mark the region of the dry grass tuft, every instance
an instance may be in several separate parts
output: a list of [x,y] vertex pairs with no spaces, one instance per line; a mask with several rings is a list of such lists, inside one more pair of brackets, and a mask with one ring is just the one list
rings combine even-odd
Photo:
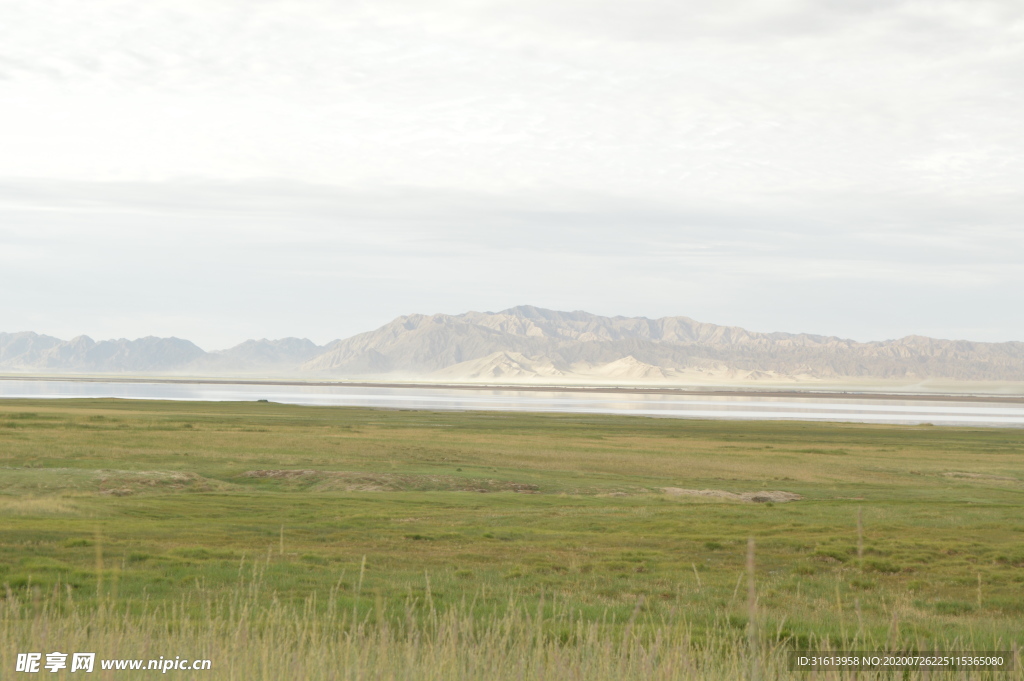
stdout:
[[536,485],[493,479],[466,478],[444,475],[421,475],[340,471],[295,470],[253,470],[242,473],[239,477],[244,478],[309,482],[311,491],[322,492],[337,491],[360,492],[441,491],[502,492],[536,493],[540,488]]
[[84,514],[79,506],[72,501],[57,497],[0,497],[0,516],[42,516],[46,517],[61,516],[80,516]]
[[701,490],[666,487],[661,490],[668,495],[676,497],[683,496],[688,496],[735,501],[759,503],[783,503],[802,499],[802,495],[783,491],[766,491],[735,493],[722,490],[715,490],[707,489]]

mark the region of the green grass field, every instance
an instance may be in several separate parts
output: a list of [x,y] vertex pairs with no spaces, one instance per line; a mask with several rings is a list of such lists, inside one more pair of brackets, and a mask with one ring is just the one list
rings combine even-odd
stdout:
[[[96,400],[0,401],[0,584],[7,585],[0,608],[0,676],[7,679],[17,651],[94,650],[102,657],[195,656],[214,660],[210,672],[169,672],[177,678],[445,678],[820,678],[785,671],[785,656],[792,648],[1018,650],[1024,626],[1024,430],[779,422],[709,421],[545,414],[424,412],[290,406],[266,403],[187,403]],[[759,503],[734,497],[760,491],[795,493],[799,501]],[[717,497],[670,494],[664,488],[721,491]],[[748,540],[755,539],[752,602],[747,567]],[[152,678],[153,672],[122,673],[108,678]],[[1019,668],[998,678],[1024,678]]]

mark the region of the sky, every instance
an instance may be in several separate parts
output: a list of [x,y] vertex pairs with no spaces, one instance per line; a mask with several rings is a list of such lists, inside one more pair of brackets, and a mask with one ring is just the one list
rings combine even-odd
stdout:
[[212,351],[252,338],[307,337],[321,344],[375,328],[401,314],[500,310],[520,304],[623,316],[682,316],[761,331],[811,332],[878,341],[913,334],[984,341],[1024,340],[1024,5],[1016,0],[915,1],[457,0],[348,2],[337,0],[132,0],[0,0],[0,331],[34,331],[62,337],[182,336]]

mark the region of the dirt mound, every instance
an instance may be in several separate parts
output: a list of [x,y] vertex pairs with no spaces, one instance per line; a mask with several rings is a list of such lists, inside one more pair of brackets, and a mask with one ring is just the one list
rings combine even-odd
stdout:
[[1000,481],[1019,482],[1016,478],[991,474],[964,472],[948,472],[943,474],[946,478],[984,480]]
[[211,491],[228,487],[224,483],[208,479],[192,472],[166,471],[101,470],[96,472],[98,491],[102,494],[117,496],[125,496],[148,491],[162,492],[171,491]]
[[238,477],[268,479],[294,479],[318,475],[320,472],[313,470],[255,470],[243,473]]
[[305,488],[314,491],[345,491],[368,492],[407,491],[467,491],[483,493],[496,492],[539,493],[539,487],[535,485],[503,480],[467,478],[443,475],[419,475],[384,473],[337,471],[294,470],[254,470],[243,473],[238,477],[247,478],[281,480],[304,484]]
[[169,470],[135,470],[79,468],[60,467],[56,468],[0,468],[0,495],[38,495],[96,493],[112,496],[126,496],[142,493],[197,492],[229,489],[232,485],[189,472]]
[[782,491],[766,491],[735,493],[722,490],[700,490],[666,487],[661,490],[671,496],[692,496],[737,501],[759,503],[783,503],[802,499],[802,496],[794,493]]

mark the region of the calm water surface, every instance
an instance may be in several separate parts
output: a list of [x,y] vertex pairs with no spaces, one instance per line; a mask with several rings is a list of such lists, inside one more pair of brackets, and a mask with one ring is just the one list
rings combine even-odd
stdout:
[[287,404],[379,407],[405,409],[523,411],[635,415],[683,418],[817,420],[830,421],[998,426],[1024,427],[1024,404],[1010,404],[902,399],[876,399],[803,397],[712,396],[669,394],[623,394],[481,389],[477,390],[430,388],[268,385],[198,383],[191,384],[0,380],[0,398],[96,398],[153,399],[195,401],[253,401],[261,399]]

